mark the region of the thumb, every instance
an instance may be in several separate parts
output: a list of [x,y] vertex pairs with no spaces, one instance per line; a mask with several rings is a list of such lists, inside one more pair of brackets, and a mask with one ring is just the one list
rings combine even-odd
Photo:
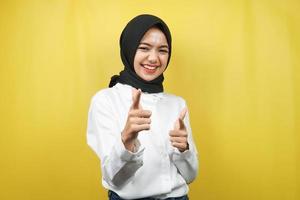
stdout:
[[133,100],[131,108],[134,109],[139,109],[140,107],[140,103],[141,91],[139,88],[138,90],[134,88],[133,87],[132,94],[132,102]]

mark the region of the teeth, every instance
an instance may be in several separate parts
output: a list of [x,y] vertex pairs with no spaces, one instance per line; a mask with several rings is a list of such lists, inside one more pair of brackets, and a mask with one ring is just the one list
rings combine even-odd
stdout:
[[145,68],[152,70],[156,69],[156,67],[148,66],[149,65],[144,65]]

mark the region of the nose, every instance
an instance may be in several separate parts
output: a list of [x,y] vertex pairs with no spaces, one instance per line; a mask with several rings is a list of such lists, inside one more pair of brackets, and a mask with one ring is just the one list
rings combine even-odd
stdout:
[[150,51],[148,57],[148,61],[152,64],[154,64],[158,62],[159,58],[158,59],[158,54],[155,50],[151,50],[153,51]]

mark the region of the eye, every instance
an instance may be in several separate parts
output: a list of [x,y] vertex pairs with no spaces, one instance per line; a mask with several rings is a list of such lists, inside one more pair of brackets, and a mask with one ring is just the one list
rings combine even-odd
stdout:
[[139,46],[138,49],[144,51],[148,51],[150,49],[147,47],[143,46]]
[[161,49],[158,51],[165,54],[169,53],[168,49]]

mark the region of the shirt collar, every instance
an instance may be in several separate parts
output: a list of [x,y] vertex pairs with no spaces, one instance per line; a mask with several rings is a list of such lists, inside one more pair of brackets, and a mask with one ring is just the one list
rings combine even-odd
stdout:
[[[117,83],[114,87],[119,90],[120,90],[120,91],[123,95],[124,97],[125,95],[126,99],[130,99],[131,101],[132,97],[132,89],[133,87],[129,85],[120,83]],[[164,97],[164,93],[163,92],[155,93],[151,93],[143,92],[142,94],[142,98],[146,100],[151,99],[159,100],[163,98]]]

